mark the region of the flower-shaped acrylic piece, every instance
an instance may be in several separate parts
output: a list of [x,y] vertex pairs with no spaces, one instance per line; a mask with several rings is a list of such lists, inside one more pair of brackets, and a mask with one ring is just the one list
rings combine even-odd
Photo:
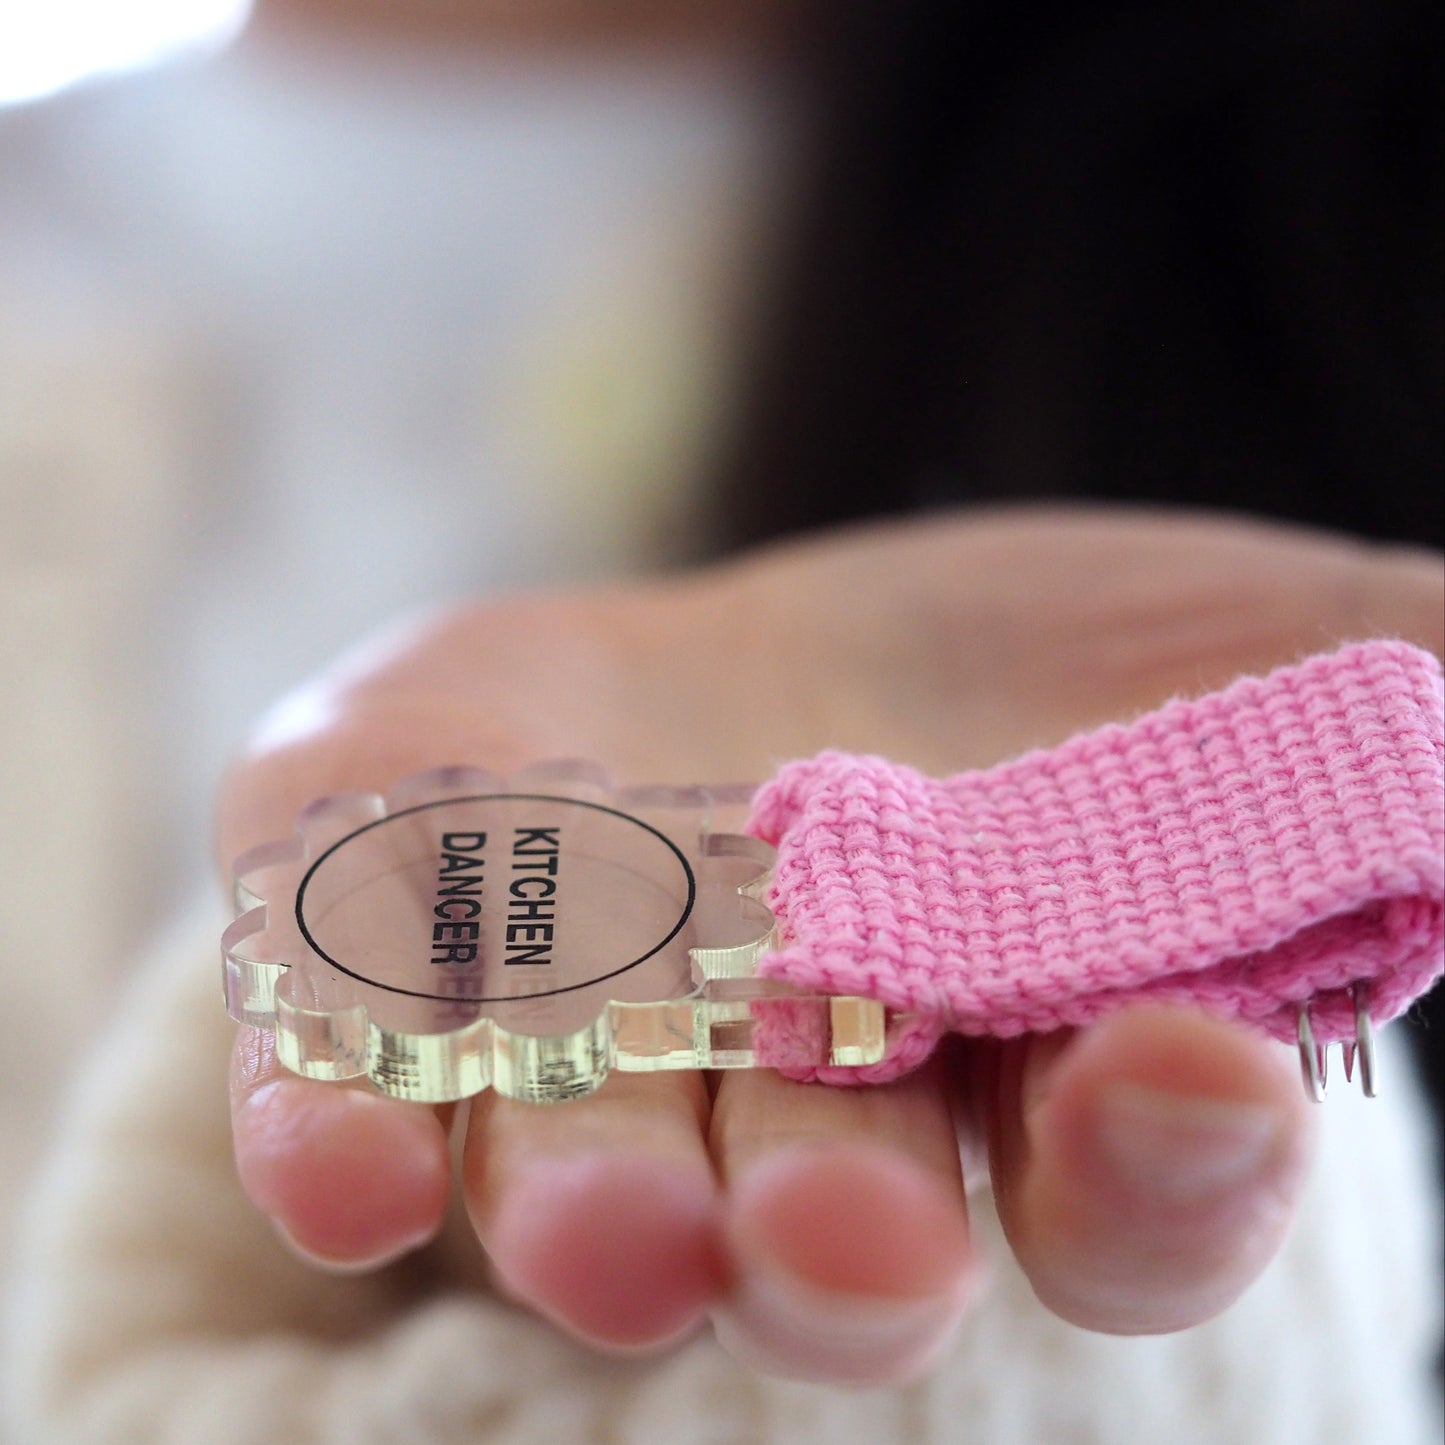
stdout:
[[688,787],[615,788],[604,769],[586,763],[551,763],[505,780],[476,768],[443,768],[405,779],[386,794],[344,794],[321,800],[302,812],[295,837],[254,848],[234,864],[237,915],[222,942],[227,1009],[236,1021],[274,1031],[280,1060],[302,1076],[334,1080],[367,1076],[388,1095],[429,1102],[461,1099],[491,1087],[512,1098],[547,1102],[585,1095],[613,1069],[858,1066],[876,1063],[885,1054],[884,1006],[873,1000],[811,996],[753,973],[774,938],[774,918],[762,900],[774,852],[738,830],[753,789]]

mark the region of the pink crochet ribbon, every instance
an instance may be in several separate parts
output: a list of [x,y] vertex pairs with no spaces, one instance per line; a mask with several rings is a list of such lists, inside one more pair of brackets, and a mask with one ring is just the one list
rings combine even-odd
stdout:
[[871,1069],[822,1069],[815,1075],[836,1082],[880,1082],[919,1064],[946,1031],[1005,1037],[1081,1024],[1136,1000],[1181,1003],[1252,1023],[1282,1041],[1296,1038],[1298,1005],[1307,1003],[1320,1042],[1354,1035],[1353,987],[1362,986],[1377,1024],[1397,1016],[1440,975],[1445,948],[1445,783],[1441,668],[1433,656],[1399,641],[1377,641],[1345,647],[1196,700],[1175,701],[1126,725],[1111,725],[996,767],[938,781],[881,758],[829,753],[785,766],[754,800],[751,829],[779,849],[770,904],[779,918],[781,947],[761,960],[759,972],[819,993],[868,996],[909,1017],[893,1035],[889,1059]]

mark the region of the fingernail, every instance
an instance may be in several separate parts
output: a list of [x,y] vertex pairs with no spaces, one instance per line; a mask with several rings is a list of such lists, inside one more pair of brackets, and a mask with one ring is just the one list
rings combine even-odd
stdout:
[[290,1252],[309,1266],[319,1271],[336,1276],[360,1275],[378,1270],[402,1258],[427,1244],[434,1235],[434,1231],[428,1230],[404,1239],[374,1254],[356,1258],[337,1259],[325,1257],[299,1244],[279,1220],[271,1219],[272,1227]]
[[451,1182],[445,1137],[433,1115],[383,1097],[288,1078],[267,1083],[240,1106],[234,1119],[234,1153],[242,1188],[254,1205],[280,1228],[284,1239],[295,1252],[323,1269],[356,1271],[375,1268],[417,1248],[439,1230]]
[[1176,1096],[1124,1083],[1111,1088],[1100,1105],[1098,1142],[1119,1177],[1136,1190],[1180,1203],[1199,1202],[1222,1195],[1262,1175],[1274,1151],[1283,1125],[1276,1111],[1268,1106]]
[[753,1269],[739,1279],[725,1309],[716,1312],[713,1323],[720,1342],[741,1362],[772,1373],[780,1369],[793,1377],[827,1383],[877,1384],[898,1382],[916,1376],[940,1354],[978,1289],[977,1273],[962,1287],[938,1297],[895,1299],[829,1292],[783,1273]]
[[887,1383],[913,1377],[937,1356],[980,1289],[981,1273],[956,1201],[912,1161],[889,1150],[856,1146],[828,1149],[799,1144],[756,1161],[734,1185],[729,1240],[735,1271],[733,1288],[714,1321],[721,1340],[736,1357],[766,1371],[822,1382]]
[[513,1295],[595,1345],[656,1348],[692,1330],[720,1289],[716,1185],[710,1170],[701,1161],[639,1157],[602,1151],[569,1158],[532,1160],[512,1179],[485,1230],[484,1240],[501,1284]]

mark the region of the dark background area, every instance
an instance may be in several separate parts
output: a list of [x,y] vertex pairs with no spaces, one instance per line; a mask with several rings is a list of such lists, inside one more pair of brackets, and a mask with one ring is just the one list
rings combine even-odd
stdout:
[[[730,546],[821,525],[951,503],[1059,498],[1188,503],[1303,521],[1371,537],[1445,549],[1445,254],[1444,7],[1416,3],[1046,4],[980,7],[878,2],[830,6],[808,60],[820,103],[812,188],[801,211],[752,367],[750,403],[719,482],[720,522]],[[1439,989],[1411,1021],[1438,1102],[1445,1093],[1445,1014]]]

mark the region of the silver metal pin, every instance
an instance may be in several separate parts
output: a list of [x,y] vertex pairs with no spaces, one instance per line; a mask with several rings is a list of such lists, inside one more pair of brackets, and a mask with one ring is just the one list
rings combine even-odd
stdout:
[[1325,1100],[1328,1072],[1328,1059],[1324,1048],[1316,1042],[1311,1023],[1308,1005],[1303,1003],[1298,1006],[1297,1020],[1298,1042],[1303,1083],[1308,1097],[1317,1104]]
[[1371,1098],[1377,1097],[1377,1072],[1373,1024],[1369,1011],[1367,994],[1363,986],[1357,985],[1351,989],[1355,1011],[1356,1035],[1360,1064],[1361,1086],[1366,1097]]

